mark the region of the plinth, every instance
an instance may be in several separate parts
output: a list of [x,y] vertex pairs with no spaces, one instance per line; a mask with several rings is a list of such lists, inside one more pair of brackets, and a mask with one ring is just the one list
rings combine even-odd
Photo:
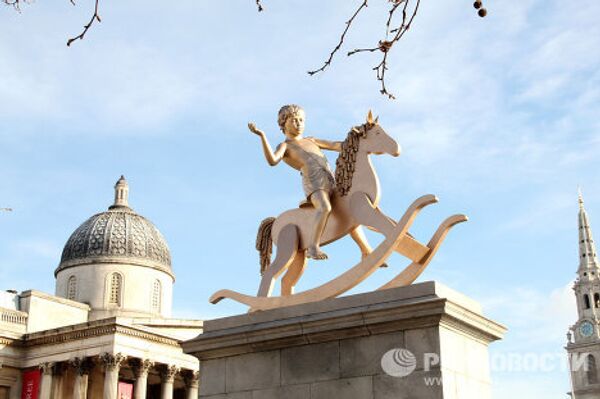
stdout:
[[484,317],[478,303],[436,282],[425,282],[410,286],[343,297],[318,302],[206,321],[203,334],[183,344],[184,351],[200,359],[200,399],[267,399],[274,398],[297,399],[410,399],[491,399],[488,344],[501,338],[506,330],[502,325]]

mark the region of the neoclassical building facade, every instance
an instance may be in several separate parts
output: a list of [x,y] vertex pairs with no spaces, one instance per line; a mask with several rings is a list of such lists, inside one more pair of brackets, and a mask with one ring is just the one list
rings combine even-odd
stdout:
[[122,176],[115,186],[115,200],[108,210],[92,216],[73,232],[65,245],[59,265],[55,272],[56,288],[54,295],[32,290],[21,292],[8,291],[0,292],[0,399],[60,399],[64,398],[89,399],[194,399],[198,397],[198,359],[182,352],[181,342],[195,337],[202,332],[202,320],[171,319],[173,285],[175,280],[168,246],[158,229],[147,219],[133,211],[128,202],[128,184]]

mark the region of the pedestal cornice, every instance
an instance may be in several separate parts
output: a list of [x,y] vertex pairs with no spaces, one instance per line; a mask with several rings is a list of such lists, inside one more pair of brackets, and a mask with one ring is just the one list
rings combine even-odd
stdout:
[[184,351],[203,360],[259,351],[284,348],[297,345],[310,344],[416,328],[426,328],[440,325],[468,335],[487,344],[501,338],[507,329],[503,326],[482,316],[480,306],[474,301],[436,282],[426,282],[410,286],[332,299],[320,302],[288,307],[213,320],[205,321],[203,334],[192,340],[183,343]]

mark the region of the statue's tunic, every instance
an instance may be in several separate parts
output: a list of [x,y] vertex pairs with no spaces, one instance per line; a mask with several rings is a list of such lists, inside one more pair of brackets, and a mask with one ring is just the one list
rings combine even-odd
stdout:
[[314,141],[310,138],[305,138],[305,142],[310,143],[309,150],[295,142],[290,140],[285,142],[292,151],[297,151],[305,163],[300,167],[300,171],[302,178],[303,187],[307,200],[309,199],[311,194],[319,190],[325,190],[331,194],[335,187],[335,180],[326,157]]

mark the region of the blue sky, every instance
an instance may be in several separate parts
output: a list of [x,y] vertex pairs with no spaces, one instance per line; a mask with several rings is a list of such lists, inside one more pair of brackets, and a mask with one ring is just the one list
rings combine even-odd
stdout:
[[[455,228],[421,280],[437,280],[482,302],[487,315],[511,329],[504,340],[491,346],[492,356],[533,353],[562,355],[567,327],[576,320],[571,284],[577,265],[577,185],[581,184],[593,225],[600,235],[599,135],[600,87],[600,2],[583,0],[569,6],[560,1],[524,0],[510,4],[487,0],[488,18],[479,19],[469,1],[425,1],[411,31],[391,54],[388,87],[398,98],[392,102],[380,95],[371,68],[379,62],[376,55],[338,56],[328,71],[311,79],[305,72],[322,64],[357,2],[341,1],[265,1],[266,12],[257,14],[253,1],[206,2],[186,1],[157,4],[135,1],[101,4],[102,23],[93,27],[84,41],[64,46],[90,16],[91,1],[72,6],[67,1],[31,4],[20,14],[0,8],[0,129],[1,167],[0,205],[16,208],[13,213],[0,214],[0,288],[54,290],[53,274],[63,246],[72,231],[89,216],[106,208],[112,201],[112,187],[122,173],[130,180],[130,204],[159,227],[171,247],[176,276],[174,311],[177,316],[207,318],[243,312],[243,308],[227,301],[213,307],[206,300],[214,290],[226,287],[253,294],[259,280],[254,240],[259,221],[296,205],[303,195],[298,174],[283,166],[270,168],[263,159],[258,140],[245,127],[253,119],[274,144],[282,137],[276,125],[276,111],[285,103],[299,103],[307,110],[307,134],[330,139],[343,139],[350,126],[361,123],[370,107],[404,149],[401,158],[377,157],[374,161],[383,187],[382,210],[397,218],[414,199],[427,192],[439,195],[441,202],[421,214],[412,233],[425,242],[440,221],[452,213],[467,213],[471,221]],[[529,397],[564,398],[569,386],[567,373],[556,367],[547,372],[493,371],[495,398]],[[327,246],[330,261],[310,265],[298,289],[310,287],[336,275],[354,263],[359,253],[349,239]],[[349,34],[345,50],[372,45],[380,36],[386,16],[384,1],[372,3]],[[382,270],[352,292],[375,289],[407,261],[394,255],[390,270]]]

